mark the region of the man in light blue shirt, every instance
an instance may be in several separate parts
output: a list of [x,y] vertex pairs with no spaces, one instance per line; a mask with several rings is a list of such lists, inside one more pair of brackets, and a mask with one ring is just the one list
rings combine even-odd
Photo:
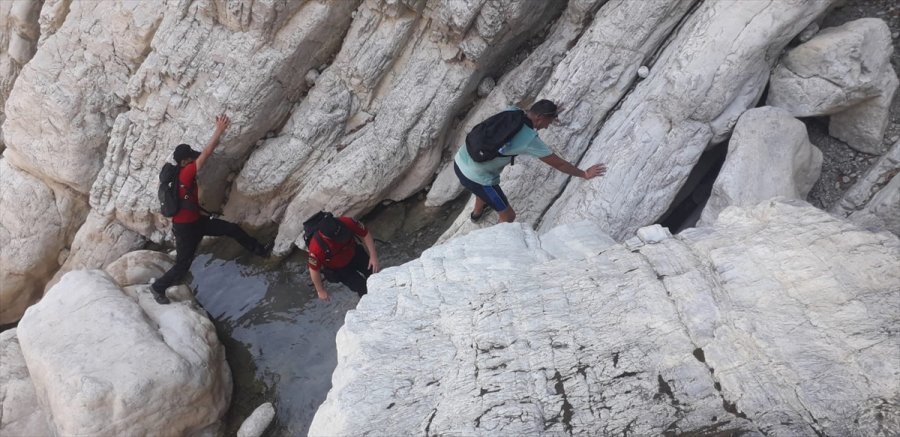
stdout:
[[558,107],[554,102],[547,100],[539,100],[525,114],[525,124],[507,143],[499,149],[500,155],[495,158],[482,162],[473,160],[465,145],[461,146],[454,159],[454,170],[462,185],[476,196],[475,206],[469,218],[476,223],[484,214],[485,204],[498,212],[500,222],[514,222],[516,214],[499,185],[501,172],[505,166],[512,162],[514,156],[524,154],[534,156],[549,165],[562,172],[573,176],[591,179],[605,174],[607,168],[602,164],[596,164],[585,170],[581,170],[552,152],[539,137],[537,131],[546,128],[558,117]]

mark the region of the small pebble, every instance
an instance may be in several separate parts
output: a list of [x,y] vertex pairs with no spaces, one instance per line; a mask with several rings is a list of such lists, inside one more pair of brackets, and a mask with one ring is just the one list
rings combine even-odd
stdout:
[[649,74],[649,68],[645,66],[640,66],[637,72],[638,76],[642,78],[646,78]]
[[841,181],[846,184],[847,182],[848,184],[851,180],[851,178],[847,176],[842,176]]

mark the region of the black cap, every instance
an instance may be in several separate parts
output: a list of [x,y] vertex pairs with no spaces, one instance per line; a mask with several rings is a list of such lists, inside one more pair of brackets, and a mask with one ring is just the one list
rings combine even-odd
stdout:
[[556,118],[558,115],[558,109],[557,105],[553,102],[549,100],[544,99],[536,102],[530,107],[530,112],[543,116],[547,117]]
[[341,223],[340,223],[338,219],[334,217],[329,217],[322,222],[319,226],[319,231],[325,236],[331,240],[342,243],[348,241],[351,237],[349,229]]
[[180,163],[182,160],[191,158],[195,159],[200,156],[200,152],[193,150],[190,145],[184,144],[179,144],[176,148],[173,154],[173,157],[176,163]]

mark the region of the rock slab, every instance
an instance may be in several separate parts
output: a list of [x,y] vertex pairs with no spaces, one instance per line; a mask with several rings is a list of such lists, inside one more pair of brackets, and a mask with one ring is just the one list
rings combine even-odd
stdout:
[[105,272],[77,270],[64,275],[42,300],[28,309],[17,327],[22,353],[40,405],[50,415],[54,435],[182,435],[194,433],[218,421],[228,407],[231,391],[231,375],[213,325],[206,316],[186,303],[174,303],[165,307],[155,304],[146,286],[131,298]]
[[769,201],[753,207],[725,208],[714,227],[689,230],[673,237],[661,227],[648,228],[623,244],[582,244],[601,227],[584,223],[552,234],[552,246],[522,224],[504,224],[476,231],[425,251],[420,259],[385,270],[369,279],[370,293],[350,312],[337,336],[339,364],[333,375],[333,387],[311,424],[310,435],[594,435],[690,433],[742,433],[772,435],[894,435],[900,432],[900,348],[900,270],[900,239],[889,233],[870,233],[798,201]]

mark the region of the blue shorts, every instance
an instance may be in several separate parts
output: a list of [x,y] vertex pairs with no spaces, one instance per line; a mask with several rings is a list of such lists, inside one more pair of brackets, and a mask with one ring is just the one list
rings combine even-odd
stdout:
[[464,187],[487,204],[496,211],[500,212],[506,210],[509,206],[509,202],[499,185],[493,185],[485,186],[471,180],[464,176],[455,162],[454,169],[459,180]]

